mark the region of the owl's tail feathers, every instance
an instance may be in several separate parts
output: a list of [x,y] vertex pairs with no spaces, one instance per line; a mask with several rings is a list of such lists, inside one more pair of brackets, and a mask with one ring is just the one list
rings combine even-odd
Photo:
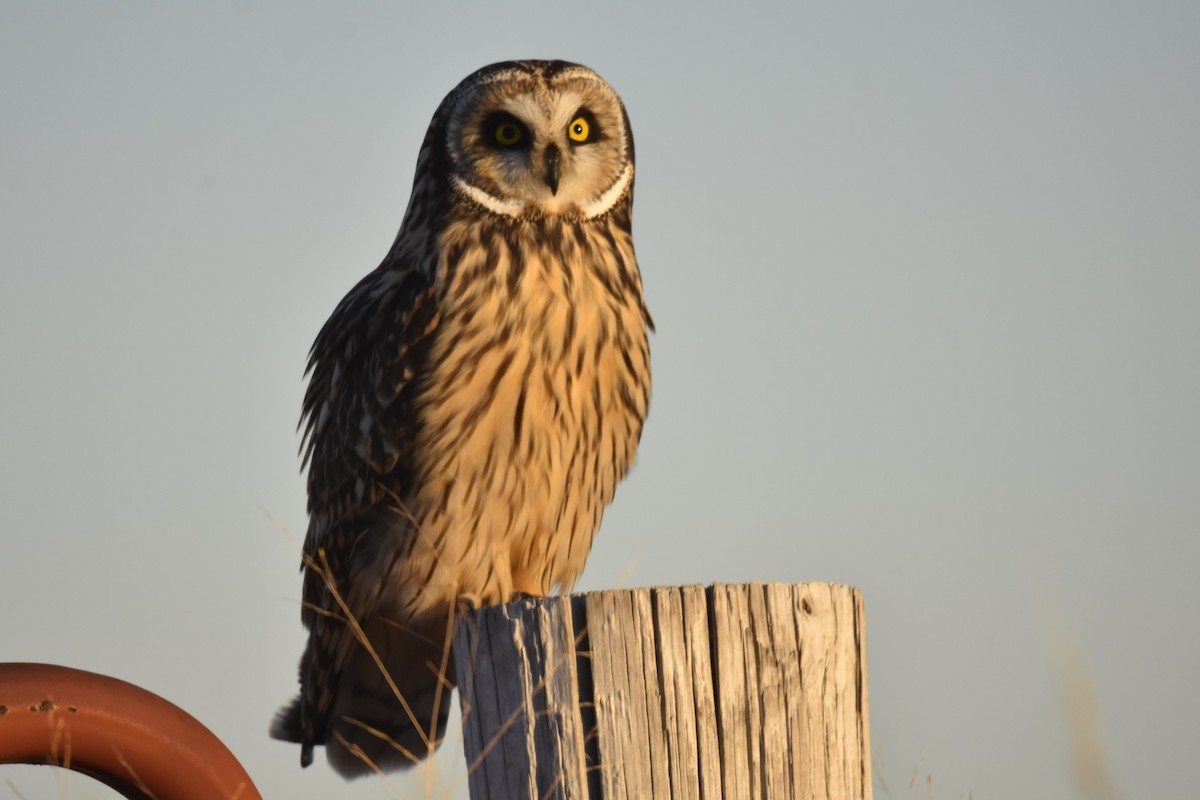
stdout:
[[326,743],[328,760],[335,771],[348,778],[374,773],[375,769],[390,771],[412,766],[430,755],[444,737],[454,681],[453,663],[443,657],[443,646],[411,636],[397,636],[389,655],[380,652],[391,682],[365,650],[343,671],[330,719],[330,732]]
[[276,713],[269,730],[270,736],[275,739],[287,742],[302,744],[301,767],[307,767],[313,762],[313,744],[305,744],[301,722],[301,697],[297,696],[292,702],[282,708]]
[[[453,662],[446,651],[446,621],[430,623],[417,630],[402,628],[384,620],[368,626],[366,633],[387,674],[380,670],[378,662],[366,648],[357,646],[338,679],[326,730],[317,734],[323,739],[315,744],[325,744],[330,765],[343,777],[350,778],[408,768],[429,756],[444,737],[455,678]],[[271,727],[271,737],[302,744],[301,764],[306,767],[312,760],[312,743],[305,743],[301,721],[302,697],[279,711]]]

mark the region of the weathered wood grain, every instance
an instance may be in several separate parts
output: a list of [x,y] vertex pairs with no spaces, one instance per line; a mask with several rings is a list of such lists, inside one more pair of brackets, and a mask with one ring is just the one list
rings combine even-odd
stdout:
[[666,587],[528,600],[469,614],[455,635],[455,657],[464,714],[464,738],[472,800],[524,800],[535,798],[630,800],[644,798],[756,800],[871,797],[864,616],[861,593],[849,587],[817,583]]

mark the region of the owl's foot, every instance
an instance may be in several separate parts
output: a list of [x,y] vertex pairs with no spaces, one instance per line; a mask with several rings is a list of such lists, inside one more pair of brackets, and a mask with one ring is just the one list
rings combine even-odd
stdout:
[[456,612],[458,616],[463,616],[473,614],[479,610],[483,605],[480,597],[474,594],[460,594],[457,599]]

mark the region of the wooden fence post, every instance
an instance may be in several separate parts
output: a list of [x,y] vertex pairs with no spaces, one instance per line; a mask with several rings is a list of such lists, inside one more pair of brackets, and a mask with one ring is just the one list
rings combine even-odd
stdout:
[[464,723],[464,740],[472,800],[637,800],[643,798],[753,800],[841,798],[871,800],[871,783],[863,601],[858,589],[822,583],[666,587],[525,600],[468,614],[456,632],[454,646]]

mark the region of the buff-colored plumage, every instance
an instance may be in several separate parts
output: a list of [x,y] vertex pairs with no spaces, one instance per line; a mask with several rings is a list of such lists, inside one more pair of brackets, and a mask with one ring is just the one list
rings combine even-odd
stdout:
[[606,505],[632,463],[648,410],[650,378],[647,313],[631,237],[634,146],[623,106],[611,87],[589,69],[563,62],[525,61],[490,65],[464,80],[439,106],[421,149],[412,197],[396,241],[384,261],[343,299],[313,345],[304,411],[311,519],[305,545],[304,620],[311,633],[301,664],[301,694],[275,721],[273,736],[303,744],[302,764],[311,761],[313,745],[326,744],[332,765],[346,776],[368,773],[365,757],[383,769],[402,767],[426,755],[442,736],[453,678],[445,652],[449,620],[461,600],[487,605],[570,587],[582,570]]

